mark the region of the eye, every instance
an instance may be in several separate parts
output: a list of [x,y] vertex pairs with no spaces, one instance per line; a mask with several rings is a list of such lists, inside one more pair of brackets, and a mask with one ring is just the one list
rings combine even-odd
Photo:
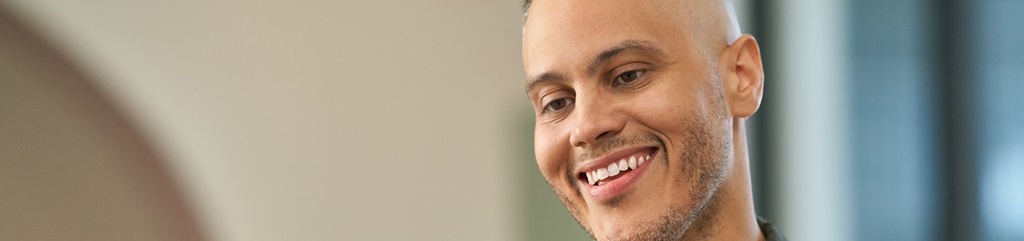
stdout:
[[544,112],[553,111],[560,111],[564,109],[568,106],[574,103],[574,99],[568,98],[560,98],[551,101],[546,104],[544,108]]
[[616,77],[613,81],[613,85],[615,86],[632,83],[639,79],[646,71],[647,70],[634,70],[632,71],[628,71],[621,74]]

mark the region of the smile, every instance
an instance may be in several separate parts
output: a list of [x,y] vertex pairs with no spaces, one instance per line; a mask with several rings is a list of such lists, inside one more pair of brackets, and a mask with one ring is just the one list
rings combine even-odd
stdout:
[[627,158],[623,158],[616,162],[611,163],[605,168],[599,168],[596,170],[586,172],[586,176],[589,184],[596,187],[601,181],[636,169],[640,165],[644,164],[646,160],[651,158],[650,154],[638,153]]
[[614,153],[584,166],[578,174],[578,178],[581,185],[587,190],[590,195],[598,201],[606,201],[623,194],[628,190],[633,183],[637,181],[658,154],[658,148],[654,147],[648,147],[646,148],[637,148],[624,150]]

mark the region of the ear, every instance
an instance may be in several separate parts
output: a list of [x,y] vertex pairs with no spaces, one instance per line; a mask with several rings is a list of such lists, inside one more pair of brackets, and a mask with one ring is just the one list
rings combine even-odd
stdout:
[[720,66],[725,73],[723,87],[724,94],[730,113],[736,118],[746,118],[752,116],[758,109],[761,101],[763,92],[764,76],[761,57],[758,44],[752,36],[748,35],[743,35],[724,50],[720,59]]

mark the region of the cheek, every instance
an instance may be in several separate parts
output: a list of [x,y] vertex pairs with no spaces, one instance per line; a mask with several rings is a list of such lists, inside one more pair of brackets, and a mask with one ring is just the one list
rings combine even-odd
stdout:
[[647,122],[662,131],[671,132],[686,131],[687,125],[692,123],[684,123],[699,117],[707,117],[718,112],[721,107],[720,102],[721,92],[708,76],[708,70],[691,66],[685,71],[678,71],[668,72],[659,77],[656,84],[649,87],[637,103],[644,103],[643,108]]
[[684,87],[678,86],[665,86],[659,88],[644,95],[643,99],[635,102],[644,104],[635,105],[637,111],[641,111],[636,115],[640,117],[641,121],[660,132],[676,132],[686,123],[681,123],[689,113],[693,111],[694,101],[691,94],[686,92]]
[[568,167],[569,150],[567,137],[550,127],[537,126],[535,129],[535,139],[534,144],[536,160],[541,173],[550,184],[555,185],[555,181],[559,180],[562,175]]

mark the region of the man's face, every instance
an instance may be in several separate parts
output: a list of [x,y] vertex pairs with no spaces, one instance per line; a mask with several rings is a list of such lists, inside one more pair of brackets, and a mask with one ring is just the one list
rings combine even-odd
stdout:
[[573,216],[596,238],[602,240],[645,239],[678,239],[701,214],[714,207],[709,204],[731,167],[732,152],[731,119],[725,106],[716,58],[720,50],[702,39],[703,32],[686,27],[694,25],[669,1],[623,1],[535,1],[529,10],[523,41],[524,66],[528,77],[528,94],[536,112],[535,145],[537,162],[541,172]]

